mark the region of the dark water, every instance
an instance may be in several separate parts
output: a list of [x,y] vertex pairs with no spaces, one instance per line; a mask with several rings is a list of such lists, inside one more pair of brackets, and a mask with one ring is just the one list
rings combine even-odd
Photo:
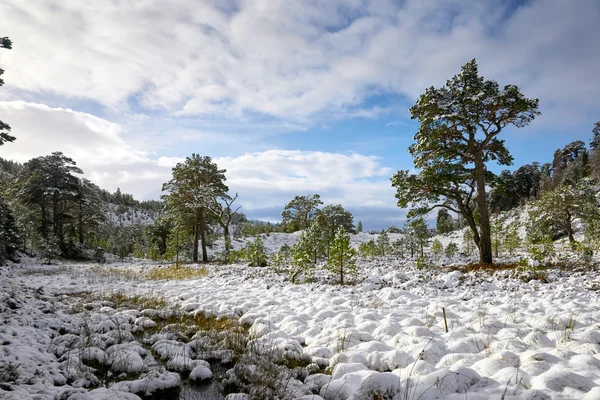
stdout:
[[212,380],[211,382],[206,384],[200,385],[191,385],[187,383],[184,383],[178,397],[179,400],[221,400],[225,397],[221,394],[221,388],[219,382]]

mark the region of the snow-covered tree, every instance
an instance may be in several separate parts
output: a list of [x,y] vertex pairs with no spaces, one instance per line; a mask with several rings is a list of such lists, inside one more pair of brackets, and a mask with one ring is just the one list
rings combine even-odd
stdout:
[[503,239],[503,244],[506,249],[509,253],[510,256],[512,256],[514,252],[521,244],[521,240],[518,229],[518,224],[513,221],[507,225],[507,226],[503,231],[502,237]]
[[208,208],[215,218],[223,230],[225,250],[225,257],[227,258],[231,248],[231,238],[229,230],[231,223],[241,207],[241,205],[234,210],[232,206],[238,196],[237,192],[233,198],[228,195],[221,196],[220,198],[214,198],[211,205]]
[[17,231],[17,226],[11,210],[0,193],[0,265],[4,264],[6,260],[14,260],[16,255],[19,243],[19,237]]
[[[7,124],[1,121],[0,122],[0,146],[7,142],[11,142],[15,140],[15,137],[10,135],[11,127]],[[12,47],[12,41],[7,37],[2,37],[0,40],[0,48],[11,49]],[[4,81],[1,77],[2,74],[4,74],[4,70],[0,67],[0,86],[4,85]]]
[[592,128],[592,131],[593,135],[591,140],[590,141],[590,149],[595,150],[597,150],[600,145],[600,120],[595,123],[593,130]]
[[529,235],[535,237],[551,237],[561,231],[565,231],[571,245],[575,242],[573,227],[574,220],[582,214],[585,208],[585,204],[588,199],[584,192],[584,186],[575,187],[570,185],[564,184],[553,190],[543,193],[541,198],[530,211],[530,224],[528,228]]
[[438,234],[442,234],[452,232],[455,228],[454,224],[454,220],[450,214],[447,209],[442,208],[438,212],[436,220],[436,229]]
[[315,262],[311,244],[312,240],[309,236],[308,231],[303,231],[298,240],[291,248],[291,255],[292,259],[291,264],[290,279],[292,283],[296,283],[298,278],[302,275],[308,280],[312,278],[313,273],[315,266]]
[[355,277],[357,273],[356,262],[355,258],[356,254],[356,250],[350,246],[350,236],[346,233],[344,228],[340,227],[331,245],[330,252],[326,267],[332,275],[338,278],[341,285],[344,285],[348,277]]
[[11,186],[11,197],[30,208],[36,208],[40,211],[34,223],[39,223],[38,229],[42,237],[46,239],[51,235],[56,238],[60,247],[64,250],[66,234],[70,231],[70,223],[77,220],[77,214],[74,210],[78,197],[82,195],[80,179],[74,175],[83,173],[74,160],[59,152],[55,152],[50,155],[35,158],[24,164],[23,168]]
[[301,196],[296,196],[284,207],[284,211],[282,213],[282,223],[288,227],[288,232],[293,232],[299,230],[308,228],[313,218],[316,216],[318,207],[324,203],[320,199],[320,195],[316,194]]
[[458,246],[457,244],[453,242],[449,242],[444,251],[447,258],[453,258],[458,252]]
[[362,221],[358,221],[358,223],[356,227],[356,232],[359,233],[363,232],[363,225]]
[[424,219],[421,217],[410,221],[411,232],[420,250],[420,257],[423,258],[424,256],[424,249],[427,243],[429,238],[431,237],[431,233],[428,228],[426,224]]
[[[479,250],[480,261],[491,264],[493,259],[486,187],[494,180],[494,176],[485,165],[490,161],[496,161],[502,165],[511,165],[512,157],[498,136],[504,128],[510,125],[521,127],[528,125],[539,113],[537,99],[526,98],[515,85],[507,85],[501,90],[496,82],[479,76],[477,62],[473,60],[462,67],[461,73],[449,80],[443,88],[429,87],[410,110],[412,118],[419,120],[420,126],[415,138],[416,142],[408,149],[414,158],[415,167],[421,171],[417,174],[412,174],[408,171],[398,171],[392,178],[392,184],[397,190],[398,206],[405,208],[411,206],[410,216],[427,215],[433,208],[445,208],[464,216],[473,234],[473,239]],[[477,222],[470,202],[475,199],[479,217]]]
[[201,240],[203,261],[208,262],[206,230],[207,208],[213,204],[216,198],[223,197],[228,192],[228,188],[224,183],[226,179],[225,174],[226,170],[220,168],[207,156],[203,157],[193,154],[182,163],[178,163],[172,170],[173,178],[162,186],[162,190],[169,193],[163,196],[168,212],[187,216],[194,221],[194,238],[193,261],[198,261],[198,241]]
[[444,250],[442,243],[437,239],[434,239],[432,243],[431,251],[432,251],[433,256],[437,258],[441,256]]
[[376,246],[377,244],[377,252],[379,256],[383,257],[387,256],[391,253],[392,249],[390,242],[389,236],[388,236],[386,231],[382,229],[377,239]]

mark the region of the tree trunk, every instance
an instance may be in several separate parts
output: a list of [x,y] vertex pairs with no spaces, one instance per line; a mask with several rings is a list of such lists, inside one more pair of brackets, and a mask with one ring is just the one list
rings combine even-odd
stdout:
[[199,233],[200,229],[198,219],[198,215],[196,218],[196,222],[194,225],[194,235],[193,256],[193,262],[198,262],[198,253]]
[[201,240],[202,250],[202,258],[203,262],[207,262],[208,260],[207,250],[206,245],[206,238],[205,219],[204,208],[200,208],[199,220],[199,224]]
[[569,241],[571,245],[573,245],[575,241],[573,234],[573,230],[570,216],[568,216],[566,223],[566,229]]
[[230,244],[229,233],[229,228],[228,224],[224,224],[222,225],[223,229],[224,238],[225,250],[225,254],[226,260],[229,256],[230,248],[231,242]]
[[480,151],[475,154],[475,168],[477,187],[477,201],[480,219],[479,223],[480,231],[480,241],[479,250],[481,263],[492,264],[493,260],[493,256],[491,238],[490,219],[488,206],[486,196],[486,188],[485,175],[486,167],[483,161],[483,153]]
[[53,231],[55,236],[58,237],[59,214],[58,205],[58,193],[55,191],[53,194]]

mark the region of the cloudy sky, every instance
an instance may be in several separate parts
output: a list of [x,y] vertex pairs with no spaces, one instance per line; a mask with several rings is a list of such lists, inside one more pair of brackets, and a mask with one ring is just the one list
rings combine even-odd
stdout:
[[249,217],[276,221],[285,203],[298,194],[320,193],[326,203],[343,203],[369,230],[403,223],[404,211],[397,209],[389,178],[395,170],[413,167],[407,148],[417,127],[406,110],[428,85],[440,86],[472,58],[477,58],[481,74],[502,84],[517,84],[528,97],[538,97],[543,115],[527,128],[509,130],[503,135],[518,164],[550,160],[553,150],[575,140],[589,141],[593,124],[600,118],[600,2],[596,0],[410,0],[398,1],[376,0],[182,0],[168,4],[155,0],[3,0],[0,4],[0,34],[13,40],[13,50],[0,50],[0,62],[6,83],[0,90],[0,119],[10,124],[18,141],[0,147],[0,157],[22,161],[58,150],[75,159],[90,179],[111,192],[118,187],[140,199],[159,198],[161,184],[169,179],[171,166],[192,153],[211,156],[227,172],[228,184]]

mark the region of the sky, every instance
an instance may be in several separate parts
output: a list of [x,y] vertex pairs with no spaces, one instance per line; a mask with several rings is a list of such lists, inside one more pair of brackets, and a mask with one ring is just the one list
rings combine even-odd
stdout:
[[501,134],[517,166],[534,161],[549,162],[554,150],[574,140],[589,142],[593,125],[600,117],[600,0],[480,0],[305,0],[182,0],[168,4],[153,0],[59,0],[3,0],[0,4],[0,34],[13,40],[13,50],[0,49],[0,64],[6,84],[0,90],[0,120],[10,124],[16,141],[0,147],[0,157],[22,162],[57,150],[74,159],[92,181],[110,191],[120,188],[140,199],[158,199],[174,165],[193,153],[209,156],[226,172],[228,186],[249,218],[278,221],[284,205],[296,195],[319,193],[326,204],[341,204],[370,230],[404,224],[406,210],[398,209],[389,177],[397,170],[414,168],[408,149],[418,126],[407,110],[428,86],[440,87],[471,59],[477,58],[480,74],[503,85],[516,83],[527,97],[539,98],[542,115],[525,128],[508,129]]

